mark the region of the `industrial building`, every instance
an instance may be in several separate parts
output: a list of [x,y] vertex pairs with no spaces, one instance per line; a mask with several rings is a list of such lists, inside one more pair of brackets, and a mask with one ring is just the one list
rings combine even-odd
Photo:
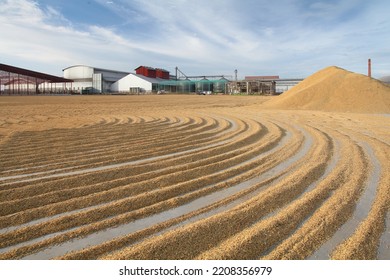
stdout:
[[171,92],[186,93],[200,93],[204,94],[213,92],[214,93],[226,93],[226,84],[230,81],[225,77],[230,77],[225,75],[209,75],[193,76],[189,76],[185,74],[177,67],[175,69],[175,76],[168,81],[163,81],[157,85],[157,90],[163,90]]
[[275,80],[279,80],[279,76],[246,76],[244,80],[229,82],[227,88],[227,92],[231,94],[243,93],[248,94],[272,94],[276,92],[276,84]]
[[195,93],[204,94],[213,92],[214,93],[226,93],[226,84],[230,81],[225,78],[221,77],[217,79],[210,79],[210,76],[201,76],[201,78],[192,78],[172,80],[165,81],[161,82],[156,85],[156,89],[159,91],[175,92],[180,93]]
[[158,87],[159,84],[169,80],[170,78],[169,71],[159,68],[154,68],[147,66],[140,66],[135,69],[136,73],[130,73],[113,83],[110,88],[111,92],[135,94],[156,92],[159,90]]
[[166,69],[147,67],[149,66],[139,66],[139,67],[135,69],[136,73],[136,74],[144,76],[150,78],[158,78],[166,80],[169,80],[170,78],[169,71],[165,70]]
[[245,94],[249,95],[254,94],[259,94],[270,95],[279,94],[290,89],[298,83],[304,79],[282,79],[278,76],[245,76],[245,80],[236,80],[228,83],[227,86],[226,93],[231,94]]
[[226,92],[226,84],[229,82],[224,75],[210,76],[187,76],[176,67],[176,75],[171,76],[169,71],[159,68],[155,68],[147,66],[140,66],[135,69],[136,73],[131,73],[112,84],[110,90],[114,92],[126,94],[139,94],[165,92],[188,93],[203,93],[207,92],[224,93]]
[[25,94],[54,94],[52,93],[61,94],[70,93],[70,89],[72,86],[73,80],[55,76],[43,73],[21,68],[4,64],[0,64],[0,94],[14,95]]
[[63,74],[64,78],[73,80],[72,90],[76,92],[89,94],[87,93],[101,93],[110,92],[112,84],[131,73],[125,72],[105,69],[82,65],[76,65],[63,69]]
[[237,80],[237,71],[236,78],[233,82],[231,76],[221,75],[186,76],[177,66],[175,75],[170,75],[170,72],[161,68],[155,68],[147,66],[140,66],[134,69],[135,73],[105,69],[83,65],[75,65],[63,69],[63,78],[6,65],[0,64],[0,88],[2,94],[23,94],[54,93],[93,94],[109,93],[118,94],[142,94],[167,92],[176,93],[189,93],[208,94],[212,93],[233,94],[276,94],[287,90],[303,79],[280,79],[279,76],[246,76],[244,80]]
[[221,75],[211,75],[191,76],[185,75],[177,66],[175,75],[170,75],[170,72],[164,69],[147,66],[140,66],[134,69],[135,73],[122,72],[79,65],[63,69],[65,78],[74,80],[73,90],[79,91],[83,93],[103,93],[136,94],[143,94],[164,92],[179,93],[197,93],[204,94],[211,93],[234,94],[240,93],[247,94],[273,94],[280,93],[287,90],[303,79],[280,79],[279,76],[246,76],[244,80],[237,81],[231,81],[231,76]]
[[153,78],[137,74],[131,73],[126,76],[120,79],[111,85],[110,91],[116,93],[127,93],[132,94],[149,93],[158,91],[158,84],[166,80],[159,78]]

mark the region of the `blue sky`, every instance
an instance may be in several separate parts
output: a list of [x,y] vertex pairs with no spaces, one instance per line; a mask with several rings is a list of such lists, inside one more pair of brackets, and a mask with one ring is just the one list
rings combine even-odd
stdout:
[[172,72],[177,65],[186,75],[233,75],[236,68],[240,77],[247,75],[278,75],[285,78],[305,77],[327,66],[334,65],[359,73],[367,74],[367,59],[371,57],[373,76],[378,78],[390,74],[390,1],[386,0],[313,0],[239,0],[110,0],[0,0],[0,62],[47,73],[62,76],[62,69],[75,64],[81,64],[110,69],[132,71],[140,65],[164,68]]

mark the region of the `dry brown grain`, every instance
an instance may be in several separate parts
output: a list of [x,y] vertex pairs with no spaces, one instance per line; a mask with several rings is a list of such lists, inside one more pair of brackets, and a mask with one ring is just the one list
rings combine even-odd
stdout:
[[[389,212],[390,124],[388,115],[345,113],[351,111],[384,113],[390,105],[377,83],[337,68],[329,68],[305,81],[290,92],[292,100],[299,99],[304,110],[270,110],[269,103],[278,104],[287,97],[201,96],[60,96],[0,97],[0,259],[34,258],[46,250],[55,258],[74,259],[124,259],[128,258],[183,259],[251,259],[255,258],[298,259],[307,258],[335,234],[354,212],[356,202],[368,186],[374,190],[374,198],[367,211],[352,234],[340,244],[335,244],[331,257],[344,259],[377,258],[382,234],[386,230],[385,219]],[[100,244],[74,249],[71,241],[80,238],[87,241],[91,233],[98,233],[173,209],[222,190],[228,190],[239,184],[246,186],[234,193],[184,215],[161,221],[137,231],[102,239]],[[367,186],[373,165],[366,149],[367,144],[380,164],[378,185]],[[366,99],[356,99],[357,90],[349,92],[348,84],[355,85],[374,101],[361,108]],[[319,102],[325,102],[323,109],[336,112],[313,111]],[[324,173],[333,158],[337,159],[331,171]],[[340,90],[346,94],[344,100],[334,93]],[[56,254],[56,248],[63,248],[65,253]],[[346,99],[353,107],[342,107]],[[126,164],[111,169],[110,164]],[[309,90],[318,95],[307,97]],[[371,86],[368,94],[365,87],[367,83]],[[320,87],[329,84],[327,92]]]
[[291,89],[276,98],[265,103],[265,107],[276,109],[299,109],[364,113],[390,113],[390,87],[377,80],[368,77],[364,75],[353,73],[337,67],[333,66],[321,70],[307,78]]

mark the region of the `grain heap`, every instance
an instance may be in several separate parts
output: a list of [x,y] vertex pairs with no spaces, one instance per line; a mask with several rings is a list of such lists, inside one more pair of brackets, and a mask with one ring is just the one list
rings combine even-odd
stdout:
[[345,112],[366,113],[390,113],[390,87],[375,79],[370,78],[364,75],[353,73],[335,66],[331,66],[323,69],[312,75],[288,91],[264,104],[267,108],[278,109],[294,109],[317,110]]

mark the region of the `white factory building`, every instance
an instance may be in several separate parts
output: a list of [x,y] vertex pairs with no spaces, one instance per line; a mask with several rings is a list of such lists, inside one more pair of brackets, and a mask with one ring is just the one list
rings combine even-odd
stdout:
[[112,92],[111,88],[112,84],[116,82],[122,78],[130,74],[129,72],[124,72],[99,68],[83,65],[76,65],[63,69],[63,77],[67,79],[73,80],[72,86],[71,90],[75,92],[84,93],[97,93]]
[[76,65],[63,69],[63,77],[74,81],[72,84],[71,91],[84,94],[109,93],[148,93],[153,91],[157,91],[157,85],[162,82],[169,80],[169,72],[163,69],[141,66],[135,69],[136,73],[125,72],[105,69],[82,65]]
[[156,85],[166,80],[159,78],[152,78],[137,74],[130,73],[130,74],[124,77],[112,84],[111,89],[112,92],[125,93],[146,93],[154,91],[157,91]]

